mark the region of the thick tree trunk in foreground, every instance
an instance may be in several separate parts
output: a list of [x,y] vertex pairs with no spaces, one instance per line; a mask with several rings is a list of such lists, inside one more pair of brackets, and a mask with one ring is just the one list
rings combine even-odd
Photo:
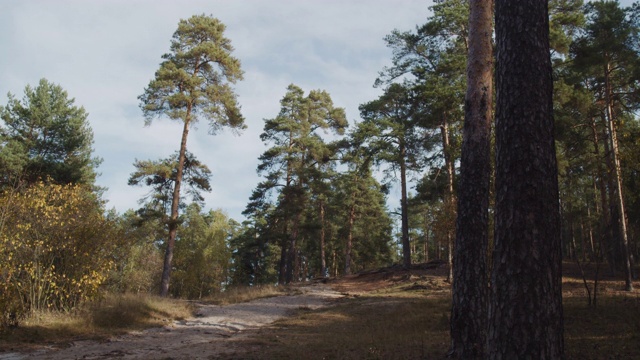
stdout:
[[497,53],[496,81],[497,91],[496,124],[496,189],[495,244],[488,319],[487,349],[488,359],[562,359],[564,355],[561,280],[561,246],[559,204],[552,104],[552,74],[549,49],[548,1],[539,0],[496,0],[495,8]]
[[487,256],[489,222],[488,217],[490,177],[490,140],[493,94],[492,85],[493,75],[492,26],[493,0],[471,0],[470,5],[469,32],[469,52],[467,68],[467,90],[465,102],[465,117],[461,158],[460,180],[458,186],[458,200],[454,257],[453,262],[454,268],[452,294],[451,331],[451,355],[460,359],[478,359],[483,357],[485,343],[488,282],[486,262]]

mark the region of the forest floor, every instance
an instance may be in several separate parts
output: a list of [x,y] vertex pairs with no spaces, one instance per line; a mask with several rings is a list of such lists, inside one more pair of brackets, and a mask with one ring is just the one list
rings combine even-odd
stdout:
[[[27,352],[16,351],[0,353],[0,360],[45,359],[307,359],[443,359],[448,349],[450,287],[446,281],[447,267],[439,261],[415,266],[409,271],[394,267],[365,272],[336,279],[318,280],[293,286],[289,295],[267,298],[226,306],[198,304],[196,316],[163,327],[134,332],[104,340],[81,340],[31,349]],[[565,263],[563,283],[567,359],[640,359],[640,291],[624,292],[622,282],[605,268],[600,268],[597,307],[587,306],[587,295],[580,270],[574,263]],[[593,279],[594,265],[585,266],[588,278]],[[587,282],[593,294],[593,280]],[[635,282],[636,289],[640,288],[640,282]]]

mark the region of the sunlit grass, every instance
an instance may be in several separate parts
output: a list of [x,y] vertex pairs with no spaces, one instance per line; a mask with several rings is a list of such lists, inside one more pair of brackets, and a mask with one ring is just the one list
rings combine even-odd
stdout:
[[203,299],[203,302],[219,305],[225,305],[246,302],[257,299],[285,295],[295,291],[291,288],[287,287],[268,285],[262,285],[258,286],[252,286],[250,287],[246,286],[234,287],[226,290],[213,296]]
[[174,320],[179,320],[189,317],[193,314],[194,306],[188,302],[141,294],[123,294],[113,295],[109,294],[103,298],[86,304],[80,308],[68,313],[43,311],[31,313],[17,328],[6,330],[0,338],[0,350],[16,347],[27,347],[31,344],[56,344],[68,342],[80,339],[101,339],[131,331],[165,325]]
[[274,326],[260,331],[252,344],[247,357],[259,359],[417,359],[444,358],[448,349],[448,340],[450,300],[448,296],[427,297],[425,291],[400,289],[394,291],[386,290],[376,292],[374,296],[365,295],[343,300],[336,306],[314,311],[306,309],[299,309],[297,316],[276,322]]
[[[281,320],[268,329],[260,330],[249,347],[248,358],[263,359],[429,359],[440,359],[445,357],[450,342],[449,333],[450,292],[446,283],[441,279],[429,277],[412,278],[404,281],[390,282],[386,287],[364,294],[360,293],[343,300],[334,307],[317,310],[300,309],[295,317]],[[564,294],[565,351],[567,359],[640,359],[640,292],[626,293],[610,290],[622,287],[623,282],[610,280],[602,285],[597,307],[588,306],[585,298],[578,290]]]
[[[380,279],[373,290],[361,291],[343,284],[339,290],[346,294],[346,298],[336,301],[332,307],[315,310],[305,307],[299,307],[295,316],[281,320],[268,327],[259,330],[242,344],[247,349],[246,358],[263,359],[433,359],[444,358],[449,346],[449,316],[451,300],[450,289],[443,277],[432,273]],[[34,314],[17,328],[0,336],[0,351],[52,343],[63,344],[79,339],[102,339],[125,332],[161,325],[191,316],[195,303],[143,295],[111,295],[68,314],[45,312]],[[606,279],[599,284],[598,307],[589,307],[580,279],[565,276],[564,312],[566,359],[640,359],[640,290],[631,293],[620,291],[623,284],[619,279]],[[255,299],[297,293],[296,287],[261,286],[230,289],[214,297],[203,300],[207,303],[226,304],[250,301]]]

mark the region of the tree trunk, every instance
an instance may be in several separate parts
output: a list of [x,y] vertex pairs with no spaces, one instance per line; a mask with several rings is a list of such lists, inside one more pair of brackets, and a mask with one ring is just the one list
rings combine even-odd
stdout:
[[452,281],[453,275],[453,269],[452,265],[453,257],[453,239],[454,235],[452,229],[454,225],[451,223],[449,227],[449,220],[452,220],[455,215],[455,211],[454,206],[455,202],[454,193],[454,168],[453,161],[451,157],[451,150],[449,136],[449,127],[446,113],[442,120],[441,131],[443,146],[443,151],[445,162],[445,166],[447,170],[447,190],[445,196],[445,206],[448,222],[446,233],[447,243],[447,262],[449,270],[447,281]]
[[451,354],[458,359],[483,359],[486,339],[486,314],[488,283],[486,262],[487,256],[489,219],[488,215],[490,184],[490,138],[493,96],[492,91],[493,71],[492,28],[493,0],[471,0],[470,5],[469,30],[469,53],[467,67],[467,90],[465,102],[465,120],[464,124],[457,212],[455,246],[454,250],[451,324]]
[[553,85],[549,46],[548,2],[539,0],[496,0],[495,13],[497,53],[496,81],[497,93],[496,120],[496,188],[495,244],[488,316],[487,351],[489,359],[562,359],[564,355],[561,280],[561,246],[559,201],[552,107]]
[[[344,271],[345,275],[351,274],[351,257],[353,237],[353,227],[355,222],[356,214],[356,199],[357,190],[354,190],[351,195],[351,204],[349,210],[348,227],[347,240],[345,246],[345,266]],[[354,189],[358,189],[359,177],[357,174],[354,177]]]
[[425,214],[424,234],[424,262],[429,262],[429,237],[428,220],[426,215]]
[[[613,235],[611,227],[611,214],[607,196],[607,185],[605,182],[607,178],[607,174],[602,164],[600,153],[600,146],[596,122],[596,118],[592,118],[591,126],[592,130],[594,149],[594,154],[597,166],[597,184],[600,196],[600,204],[599,208],[601,209],[600,218],[600,244],[602,248],[602,242],[607,243],[607,249],[610,250],[609,245],[613,243]],[[616,270],[613,265],[612,251],[607,251],[607,255],[612,273]],[[605,158],[608,160],[609,158],[605,150]],[[607,143],[605,140],[605,148],[607,148]],[[603,256],[602,252],[599,256]]]
[[399,146],[399,151],[400,155],[399,159],[401,183],[401,224],[403,255],[403,267],[408,270],[411,266],[411,251],[409,237],[408,212],[407,187],[406,172],[406,165],[405,161],[406,151],[404,140],[401,140]]
[[615,182],[614,192],[616,196],[616,201],[618,209],[618,224],[620,231],[620,244],[622,251],[622,262],[625,273],[625,291],[633,291],[632,280],[632,276],[628,238],[626,215],[624,201],[623,197],[622,180],[616,127],[614,121],[612,109],[612,93],[610,81],[610,64],[607,62],[604,69],[605,75],[605,95],[607,123],[610,136],[611,151],[611,155],[613,162]]
[[590,218],[591,220],[591,212],[590,208],[587,208],[588,211],[587,216],[587,224],[589,237],[590,253],[590,259],[594,261],[595,253],[595,248],[593,230],[592,224]]
[[169,230],[168,239],[165,255],[161,280],[160,292],[160,296],[164,297],[168,296],[173,254],[177,233],[179,210],[180,192],[185,160],[190,121],[190,114],[191,108],[189,107],[185,118],[179,153],[178,167],[176,170],[176,176],[171,207],[171,213],[168,226]]
[[[345,268],[344,272],[346,276],[351,274],[351,257],[353,237],[353,227],[355,220],[355,205],[353,202],[349,210],[348,229],[347,240],[345,248]],[[355,201],[355,196],[352,200]]]
[[297,249],[297,241],[299,230],[300,215],[298,212],[294,217],[291,233],[289,237],[289,247],[287,257],[286,277],[285,281],[288,284],[294,281],[295,268],[297,267],[298,258]]
[[328,275],[326,263],[325,244],[326,239],[325,238],[325,206],[324,201],[320,200],[320,223],[321,227],[320,234],[320,247],[321,269],[321,277],[327,277]]
[[[617,205],[615,200],[616,196],[615,192],[614,167],[611,154],[610,143],[610,134],[605,131],[603,133],[604,152],[607,170],[606,185],[608,203],[607,204],[609,215],[609,221],[607,225],[608,242],[606,247],[607,253],[607,257],[611,272],[611,276],[615,276],[622,257],[620,247],[621,242],[620,238],[619,215],[619,208]],[[607,122],[606,117],[603,116],[603,122]]]

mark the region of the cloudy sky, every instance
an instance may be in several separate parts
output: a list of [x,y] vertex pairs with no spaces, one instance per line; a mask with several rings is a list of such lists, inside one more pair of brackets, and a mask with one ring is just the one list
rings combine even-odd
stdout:
[[105,197],[109,207],[121,212],[138,207],[137,201],[148,189],[129,187],[127,182],[134,160],[166,158],[179,148],[181,125],[166,119],[155,120],[151,127],[145,127],[138,99],[158,68],[162,54],[168,52],[170,40],[179,20],[195,14],[211,14],[227,25],[226,35],[235,47],[234,55],[241,60],[245,79],[235,87],[249,128],[239,137],[227,131],[214,136],[208,135],[206,123],[201,123],[189,135],[188,148],[213,171],[212,192],[206,196],[206,208],[222,208],[238,221],[252,190],[260,180],[256,172],[257,158],[265,149],[259,138],[265,118],[274,118],[279,110],[279,102],[289,84],[294,83],[305,90],[324,89],[330,93],[336,106],[345,107],[350,123],[358,119],[358,105],[377,97],[381,90],[371,87],[378,73],[390,61],[391,53],[382,38],[394,29],[408,30],[426,21],[431,3],[427,0],[183,0],[179,1],[159,0],[0,0],[0,104],[6,105],[8,91],[21,98],[26,84],[36,85],[41,77],[60,85],[88,112],[95,139],[95,155],[103,158],[98,184],[108,188]]

